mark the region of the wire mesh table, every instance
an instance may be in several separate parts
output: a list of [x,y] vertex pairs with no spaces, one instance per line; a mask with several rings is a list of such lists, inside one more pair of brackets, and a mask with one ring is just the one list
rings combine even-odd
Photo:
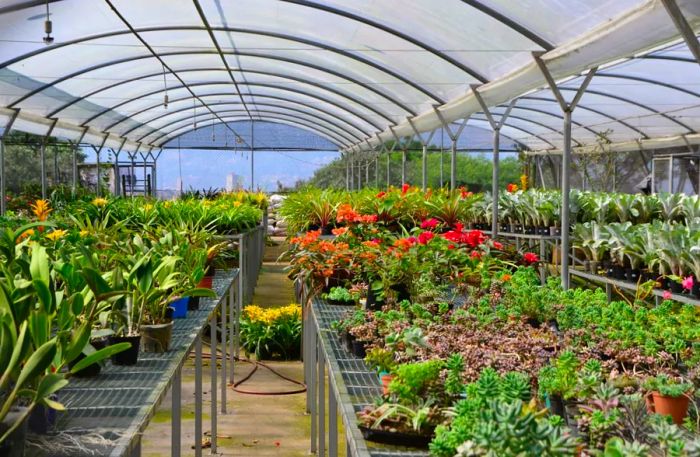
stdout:
[[[27,453],[28,457],[140,456],[141,435],[168,391],[172,386],[172,431],[171,454],[179,457],[181,450],[181,370],[189,354],[195,351],[195,456],[202,456],[202,337],[208,325],[210,329],[212,349],[218,347],[223,355],[221,370],[217,370],[217,363],[211,363],[211,387],[210,391],[211,409],[212,453],[216,452],[216,422],[218,401],[217,383],[221,390],[221,412],[226,413],[227,362],[230,355],[230,371],[232,377],[234,355],[237,350],[236,338],[227,338],[227,333],[235,336],[234,330],[241,307],[237,269],[216,272],[213,282],[214,299],[200,299],[199,310],[188,312],[187,319],[175,319],[170,350],[162,354],[140,353],[136,366],[117,366],[107,362],[101,373],[95,378],[72,378],[70,384],[59,392],[59,400],[66,406],[66,411],[59,414],[55,429],[48,435],[29,435]],[[217,336],[220,332],[222,344],[217,345]]]
[[[311,416],[311,452],[321,456],[335,457],[338,455],[337,420],[338,412],[343,423],[346,437],[346,455],[356,457],[426,457],[430,454],[425,450],[396,447],[377,444],[366,441],[357,426],[356,413],[366,406],[373,404],[375,399],[381,396],[382,388],[376,373],[368,368],[363,359],[357,357],[348,351],[340,344],[337,333],[331,329],[331,323],[342,318],[353,308],[331,305],[320,299],[313,299],[304,311],[304,364],[307,383],[307,409]],[[328,374],[328,390],[325,384],[326,369]],[[328,420],[328,430],[326,430],[326,416]],[[328,411],[326,411],[326,398],[328,402]]]

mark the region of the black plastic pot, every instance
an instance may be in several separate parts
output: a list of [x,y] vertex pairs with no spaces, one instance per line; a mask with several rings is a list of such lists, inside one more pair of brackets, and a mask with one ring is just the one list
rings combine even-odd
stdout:
[[[28,420],[25,418],[21,424],[0,444],[0,456],[5,457],[24,457],[26,438],[28,427]],[[9,411],[3,422],[0,422],[0,435],[4,435],[7,430],[26,412],[26,408],[18,408]]]
[[374,291],[370,287],[367,292],[366,307],[368,310],[375,311],[381,310],[384,305],[385,304],[383,300],[378,300],[378,298]]
[[397,295],[396,299],[398,303],[405,300],[411,301],[411,297],[407,285],[403,284],[396,284],[391,286],[391,288]]
[[321,235],[327,235],[325,236],[332,235],[332,229],[334,228],[329,225],[326,225],[322,227],[321,231]]
[[547,226],[541,226],[537,228],[537,233],[542,236],[549,236],[550,232],[550,228]]
[[141,341],[144,352],[151,353],[163,353],[168,351],[172,336],[173,321],[164,324],[144,325],[140,326],[141,337]]
[[626,279],[625,274],[625,268],[621,266],[617,265],[613,265],[612,267],[613,277],[615,279],[622,280]]
[[639,269],[632,269],[630,268],[625,270],[625,276],[628,282],[629,281],[635,283],[637,283],[641,277],[641,273]]
[[346,334],[345,343],[345,347],[348,352],[351,353],[353,352],[353,344],[355,340],[354,336],[348,332]]
[[384,430],[368,428],[360,425],[359,428],[366,440],[378,443],[401,446],[415,447],[420,448],[427,448],[433,437],[433,430],[430,430],[423,434],[406,433],[392,432]]
[[338,306],[352,306],[356,303],[353,301],[346,301],[338,300],[326,299],[326,302],[331,305]]
[[682,284],[678,282],[674,281],[670,281],[669,285],[672,293],[679,294],[683,293],[684,290]]
[[111,356],[111,360],[114,365],[129,366],[136,365],[139,353],[141,336],[138,335],[134,336],[109,336],[109,344],[113,345],[118,343],[127,342],[131,344],[131,348]]
[[200,301],[200,297],[196,296],[198,297],[189,297],[188,308],[189,311],[194,311],[199,309]]
[[696,278],[695,281],[693,284],[692,293],[696,298],[700,298],[700,283]]
[[[73,376],[80,378],[86,378],[95,377],[99,375],[102,367],[100,363],[94,363],[73,374]],[[97,350],[100,350],[108,346],[108,342],[106,339],[98,339],[100,340],[90,341],[91,345]],[[86,357],[82,352],[76,359],[69,363],[69,367],[71,368]]]
[[[39,434],[47,434],[51,428],[56,424],[57,412],[53,409],[41,404],[37,404],[29,415],[28,424],[29,429],[32,433]],[[49,398],[54,401],[58,401],[58,395],[52,394]]]
[[557,226],[553,226],[549,228],[549,235],[552,236],[561,236],[561,228]]
[[360,341],[355,339],[352,343],[352,351],[353,353],[356,357],[364,359],[366,356],[366,350],[365,343],[364,341]]
[[552,414],[558,415],[564,419],[566,419],[566,414],[564,402],[561,396],[557,395],[551,395],[548,397],[549,409]]
[[527,234],[532,235],[536,234],[536,227],[532,226],[526,226],[524,230],[524,233]]

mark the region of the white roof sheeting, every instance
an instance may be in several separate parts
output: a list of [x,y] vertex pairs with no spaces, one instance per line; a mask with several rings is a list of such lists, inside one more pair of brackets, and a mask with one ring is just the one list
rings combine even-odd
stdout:
[[[106,146],[129,149],[158,147],[193,128],[196,119],[202,123],[256,119],[295,125],[314,131],[346,150],[393,139],[389,126],[402,138],[414,134],[407,117],[421,133],[442,126],[435,105],[447,123],[471,115],[475,125],[483,126],[485,118],[470,88],[474,84],[494,114],[503,113],[511,99],[518,98],[502,132],[533,150],[555,152],[561,148],[562,112],[531,55],[539,53],[566,96],[573,96],[587,68],[601,66],[573,115],[573,145],[586,149],[603,133],[618,146],[652,142],[697,141],[700,128],[700,69],[660,0],[313,0],[49,0],[55,43],[46,46],[42,40],[46,1],[0,0],[0,130],[16,110],[20,110],[13,128],[44,135],[56,119],[53,135],[100,144],[108,134]],[[695,32],[700,29],[700,1],[674,0]],[[170,105],[162,106],[166,87]]]

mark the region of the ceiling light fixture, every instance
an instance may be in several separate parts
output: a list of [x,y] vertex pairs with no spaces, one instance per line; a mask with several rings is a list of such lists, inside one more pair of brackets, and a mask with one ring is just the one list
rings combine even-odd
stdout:
[[46,0],[46,19],[44,23],[44,30],[46,34],[43,39],[44,43],[48,45],[54,42],[54,38],[51,36],[52,30],[52,21],[50,20],[49,1],[50,0]]

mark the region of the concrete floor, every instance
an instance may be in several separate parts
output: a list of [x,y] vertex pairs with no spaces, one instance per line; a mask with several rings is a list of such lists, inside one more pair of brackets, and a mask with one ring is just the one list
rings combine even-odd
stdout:
[[[228,415],[218,414],[218,451],[216,455],[243,457],[299,457],[309,455],[310,435],[310,418],[305,412],[305,394],[274,396],[240,394],[229,389],[227,405]],[[288,280],[283,270],[285,265],[274,262],[284,248],[279,238],[274,245],[267,248],[261,275],[258,281],[253,302],[261,306],[269,307],[286,305],[294,301],[292,282]],[[171,447],[170,423],[171,415],[171,399],[169,394],[143,435],[142,455],[152,457],[170,457]],[[194,367],[190,360],[183,369],[182,390],[182,456],[194,456]],[[264,392],[294,390],[299,386],[284,381],[267,370],[259,369],[251,379],[243,385],[244,389]],[[303,366],[301,362],[266,362],[270,366],[291,379],[303,380]],[[203,381],[205,399],[203,406],[204,417],[203,430],[208,437],[210,429],[209,374],[209,365],[205,362]],[[251,370],[251,364],[237,363],[235,369],[235,379],[240,379]],[[211,455],[209,449],[205,449],[202,455]],[[345,446],[340,446],[343,454]],[[343,438],[341,431],[340,444]]]

